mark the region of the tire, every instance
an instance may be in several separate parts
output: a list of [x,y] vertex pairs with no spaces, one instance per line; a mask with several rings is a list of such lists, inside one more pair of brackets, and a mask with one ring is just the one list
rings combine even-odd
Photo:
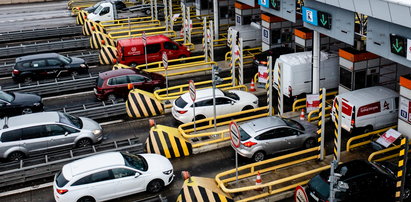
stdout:
[[32,83],[33,81],[32,77],[30,76],[28,76],[23,79],[23,83],[27,83],[25,84],[29,83]]
[[366,126],[363,131],[363,134],[368,133],[373,131],[373,127],[371,126]]
[[[178,57],[178,59],[182,59],[187,57],[184,55],[182,55]],[[184,60],[179,62],[182,64],[187,62]]]
[[7,158],[10,161],[19,161],[25,157],[25,154],[21,152],[17,151],[15,152],[13,152],[8,155]]
[[257,151],[256,154],[255,152],[252,158],[253,161],[256,162],[263,161],[265,158],[265,152],[261,151]]
[[304,143],[304,148],[307,149],[314,147],[316,144],[315,143],[315,139],[313,138],[308,138]]
[[78,148],[91,146],[92,145],[92,141],[88,138],[83,138],[79,140],[78,140],[76,144],[76,145]]
[[151,9],[147,9],[143,12],[147,15],[151,15]]
[[242,111],[251,110],[249,109],[254,109],[252,106],[248,105],[246,106],[242,109]]
[[85,196],[77,200],[77,202],[95,202],[96,201],[93,197],[89,196]]
[[79,73],[78,71],[72,71],[70,72],[71,76],[76,77],[80,74]]
[[[195,118],[196,121],[201,120],[207,118],[203,115],[196,115]],[[194,119],[193,120],[194,122]]]
[[146,192],[152,193],[156,193],[160,191],[161,191],[161,190],[164,186],[164,182],[162,180],[156,179],[154,180],[153,180],[148,184],[146,190],[148,191]]
[[114,103],[117,99],[116,95],[114,94],[109,94],[107,97],[107,99],[113,101]]
[[22,114],[29,114],[33,113],[33,110],[31,108],[27,107],[25,108],[24,109],[23,107]]

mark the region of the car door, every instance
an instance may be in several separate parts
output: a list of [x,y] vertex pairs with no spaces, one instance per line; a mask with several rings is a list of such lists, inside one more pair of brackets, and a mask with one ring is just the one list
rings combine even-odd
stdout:
[[58,77],[66,70],[63,70],[64,65],[60,60],[53,58],[49,58],[51,59],[46,59],[47,63],[47,67],[46,67],[48,72],[55,72],[56,76],[57,77]]
[[149,81],[147,80],[149,79],[140,75],[130,75],[128,76],[129,82],[133,84],[134,88],[136,88],[147,91],[152,91],[152,87],[151,82],[152,84],[151,80]]
[[[213,117],[214,113],[213,108],[213,99],[204,99],[206,100],[196,101],[195,104],[195,108],[196,116],[199,115],[204,115],[206,118]],[[191,112],[186,112],[192,114],[194,114]],[[192,117],[194,116],[192,115],[188,115]]]
[[237,108],[231,103],[234,102],[230,99],[225,97],[217,97],[216,100],[216,108],[217,116],[222,115],[223,115],[239,111],[239,110],[235,109]]
[[161,48],[161,43],[156,43],[154,44],[149,44],[146,46],[147,54],[147,62],[149,63],[159,61],[161,61],[162,57]]
[[124,98],[128,96],[129,91],[128,89],[128,85],[129,81],[128,80],[128,76],[124,75],[125,76],[120,76],[112,78],[108,81],[108,85],[112,88],[113,88],[114,92],[116,95]]
[[284,150],[293,149],[299,148],[303,144],[304,138],[298,130],[290,128],[283,128],[280,133],[284,133],[279,136],[282,136],[287,146],[284,149]]
[[377,117],[376,115],[376,123],[375,121],[376,128],[380,128],[391,125],[398,120],[398,109],[395,104],[394,102],[394,98],[389,98],[380,102],[381,104],[381,115],[380,113]]
[[45,126],[41,125],[37,126],[26,127],[22,129],[21,141],[20,145],[24,148],[30,153],[46,150],[47,150],[48,142],[48,138],[46,135],[46,131]]
[[113,183],[115,183],[116,184],[117,192],[119,196],[124,196],[144,191],[145,187],[144,188],[144,184],[141,180],[145,177],[137,176],[135,175],[136,171],[129,168],[114,168],[112,170],[114,177]]
[[273,130],[269,130],[255,137],[256,140],[258,140],[258,144],[262,144],[261,145],[266,154],[271,154],[276,152],[280,149],[278,149],[283,143],[283,141],[278,138],[276,138],[276,129],[271,129]]
[[80,131],[76,129],[64,125],[56,124],[48,124],[44,127],[46,128],[47,135],[49,138],[48,144],[48,148],[54,148],[66,146],[70,146],[74,145],[74,141],[75,139],[78,135]]
[[55,76],[57,72],[52,69],[47,68],[46,64],[46,60],[44,59],[40,59],[36,60],[32,60],[30,66],[30,70],[36,77],[37,78],[51,77]]
[[0,118],[4,116],[8,115],[13,112],[13,106],[8,102],[0,98]]
[[96,201],[99,201],[112,199],[117,197],[117,188],[115,184],[113,182],[114,177],[111,169],[107,169],[107,170],[100,171],[92,174],[89,177],[89,181],[92,182],[88,184],[89,193],[93,196],[95,197]]
[[178,45],[172,42],[167,41],[163,43],[164,47],[164,50],[167,54],[169,60],[172,59],[177,59],[180,55],[178,54],[180,54]]

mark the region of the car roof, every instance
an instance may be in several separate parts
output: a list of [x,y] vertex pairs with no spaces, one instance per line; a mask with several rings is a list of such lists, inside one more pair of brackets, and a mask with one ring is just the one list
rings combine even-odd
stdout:
[[375,86],[373,87],[365,88],[345,93],[338,95],[338,96],[352,104],[359,107],[364,105],[373,103],[381,100],[382,98],[397,97],[399,96],[398,93],[390,89],[380,86]]
[[120,152],[108,152],[106,153],[105,153],[94,155],[74,161],[63,166],[62,171],[62,172],[64,176],[67,180],[71,180],[75,176],[99,169],[108,167],[119,166],[124,166],[125,164],[124,158],[122,156]]
[[[122,39],[117,42],[123,46],[130,46],[143,45],[143,42],[142,37],[134,37],[136,38]],[[156,35],[154,36],[146,36],[146,40],[147,44],[158,43],[167,42],[165,41],[170,41],[172,40],[168,37],[164,35]]]
[[[58,112],[40,112],[36,113],[28,114],[23,115],[15,116],[7,118],[7,125],[9,128],[24,125],[35,124],[40,122],[59,122],[60,118],[59,117]],[[0,130],[2,129],[5,124],[5,122],[6,118],[4,118],[0,120]]]
[[110,78],[123,75],[128,75],[137,74],[135,70],[126,68],[122,69],[120,69],[112,70],[100,73],[99,72],[99,77],[103,79]]
[[253,135],[253,134],[257,135],[258,132],[263,131],[270,128],[273,128],[281,126],[287,126],[285,122],[283,121],[281,117],[275,116],[271,116],[269,117],[265,117],[253,120],[250,121],[240,125],[241,128],[246,131],[249,135]]
[[[199,100],[207,98],[212,98],[213,94],[213,90],[212,88],[208,88],[206,89],[202,89],[196,90],[196,100]],[[188,92],[180,96],[186,101],[190,101],[187,103],[192,103],[192,101]],[[215,92],[216,97],[224,96],[223,92],[219,89],[217,88],[216,87]]]
[[30,60],[37,59],[54,58],[55,58],[61,55],[57,54],[58,53],[44,53],[42,54],[37,54],[24,56],[16,58],[16,62],[20,62]]
[[336,172],[341,172],[341,168],[344,167],[348,168],[347,169],[347,173],[339,179],[343,180],[348,179],[350,178],[364,173],[375,172],[375,170],[374,166],[367,161],[363,160],[354,160],[342,164],[338,166]]

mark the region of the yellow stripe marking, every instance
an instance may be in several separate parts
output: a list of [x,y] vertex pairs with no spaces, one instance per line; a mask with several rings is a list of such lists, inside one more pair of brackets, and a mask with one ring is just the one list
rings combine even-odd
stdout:
[[187,143],[184,139],[180,138],[179,138],[180,144],[183,150],[184,155],[186,156],[190,155],[188,148],[188,145],[186,145],[190,143]]
[[159,133],[158,133],[160,141],[162,145],[163,151],[164,149],[164,154],[167,158],[171,158],[171,156],[168,146],[169,146],[166,142],[163,131],[159,131]]
[[147,103],[149,110],[150,112],[151,110],[152,115],[157,115],[155,111],[155,109],[152,104],[151,101],[151,100],[148,96],[144,96],[145,102]]
[[[152,146],[153,144],[154,152],[157,154],[161,154],[160,150],[159,149],[158,145],[154,136],[154,133],[150,133],[151,140]],[[157,132],[159,132],[158,130]]]
[[137,93],[136,97],[137,101],[140,106],[141,110],[142,108],[143,116],[148,116],[148,114],[147,110],[144,106],[143,101],[138,94],[140,93]]
[[207,189],[206,188],[206,193],[208,198],[210,202],[214,202],[217,200],[214,199],[213,192]]
[[[130,110],[133,111],[136,117],[142,117],[142,116],[136,106],[139,103],[135,103],[134,99],[131,97],[136,96],[136,94],[132,94],[128,96],[132,99],[129,99],[131,108]],[[131,117],[132,117],[131,113],[130,116]]]
[[194,193],[195,197],[196,195],[197,202],[204,202],[204,199],[203,199],[198,187],[199,186],[192,186]]
[[181,156],[179,150],[178,151],[178,146],[175,140],[175,137],[173,135],[169,134],[168,134],[171,145],[173,149],[174,153],[176,157],[180,157]]

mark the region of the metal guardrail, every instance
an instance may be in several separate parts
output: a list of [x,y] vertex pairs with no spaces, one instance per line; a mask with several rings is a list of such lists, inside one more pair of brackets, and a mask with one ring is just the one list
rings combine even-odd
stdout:
[[103,152],[116,151],[127,151],[134,154],[143,152],[143,145],[139,142],[138,138],[124,140],[94,145],[91,147],[80,148],[65,150],[57,152],[45,154],[46,155],[26,159],[16,162],[2,163],[0,166],[0,187],[4,187],[34,180],[52,177],[56,173],[66,164],[75,160]]
[[108,101],[104,101],[73,106],[61,108],[59,109],[53,109],[53,111],[58,110],[56,111],[61,111],[76,116],[80,117],[78,116],[87,117],[96,120],[105,118],[118,116],[127,114],[126,113],[126,108],[125,103],[123,100],[114,102],[110,100]]
[[[302,99],[298,99],[294,101],[292,107],[292,111],[295,112],[299,110],[300,109],[306,108],[306,98],[300,98]],[[328,98],[326,101],[326,102],[331,103],[334,98],[338,92],[336,91],[332,91],[334,92],[330,92],[326,93],[326,95]],[[303,104],[300,104],[301,103]]]
[[80,35],[82,32],[82,27],[80,26],[64,26],[60,27],[44,28],[40,29],[24,30],[8,32],[1,32],[0,35],[0,43],[29,40],[35,39],[48,38],[52,38],[64,36],[69,36]]
[[383,133],[392,128],[396,128],[396,126],[392,126],[394,127],[389,127],[378,130],[363,134],[352,137],[347,141],[346,147],[346,151],[350,152],[352,149],[372,143],[371,142],[372,136],[382,133]]
[[90,41],[88,37],[81,37],[83,38],[69,39],[63,39],[59,41],[46,42],[23,45],[4,47],[0,48],[0,57],[7,57],[18,56],[28,54],[39,53],[43,52],[58,51],[72,49],[76,49],[89,48],[90,46]]

